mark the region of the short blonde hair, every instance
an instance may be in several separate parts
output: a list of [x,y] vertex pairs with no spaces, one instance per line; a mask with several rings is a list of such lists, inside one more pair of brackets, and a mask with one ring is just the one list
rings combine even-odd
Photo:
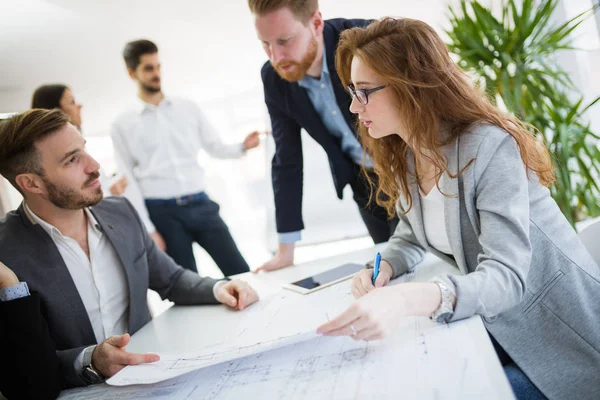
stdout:
[[282,8],[289,8],[296,17],[304,23],[308,22],[314,12],[318,10],[318,0],[248,0],[248,5],[251,12],[257,15],[261,15],[278,10]]

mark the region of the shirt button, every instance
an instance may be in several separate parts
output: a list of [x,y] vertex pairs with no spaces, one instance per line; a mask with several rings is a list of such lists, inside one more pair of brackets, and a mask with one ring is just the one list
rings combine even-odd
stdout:
[[324,89],[326,86],[324,83],[321,83],[320,87]]
[[334,116],[337,115],[337,111],[335,110],[333,110],[332,113]]
[[344,131],[343,136],[348,136],[348,134],[349,133],[345,132]]

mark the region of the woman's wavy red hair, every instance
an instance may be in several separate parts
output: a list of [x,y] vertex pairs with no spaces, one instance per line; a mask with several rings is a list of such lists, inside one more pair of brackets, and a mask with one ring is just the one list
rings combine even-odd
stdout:
[[[412,203],[408,188],[410,172],[408,166],[409,149],[413,149],[416,157],[426,157],[422,151],[426,150],[431,156],[427,157],[435,166],[440,175],[447,170],[447,160],[440,149],[443,145],[451,142],[471,125],[478,122],[488,123],[502,128],[516,140],[523,161],[529,171],[534,171],[540,182],[548,187],[555,179],[552,163],[547,147],[536,138],[526,124],[515,117],[502,112],[477,88],[472,85],[468,77],[451,59],[445,44],[434,30],[421,20],[384,18],[365,27],[346,30],[342,33],[336,55],[336,68],[343,84],[351,84],[350,69],[353,57],[357,57],[384,80],[395,97],[399,113],[403,118],[411,143],[407,143],[396,134],[377,139],[372,138],[364,126],[358,127],[363,144],[374,163],[374,169],[379,179],[376,194],[377,203],[386,208],[390,215],[395,214],[395,204],[401,195],[405,195],[410,210]],[[450,134],[442,140],[439,129],[443,126]],[[362,168],[373,189],[374,184]]]

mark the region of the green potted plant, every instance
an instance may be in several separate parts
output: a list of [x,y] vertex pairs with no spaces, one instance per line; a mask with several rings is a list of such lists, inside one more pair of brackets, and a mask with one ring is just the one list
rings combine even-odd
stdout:
[[571,34],[593,10],[587,11],[558,26],[553,26],[551,22],[558,0],[524,0],[518,4],[513,0],[503,0],[498,11],[492,11],[477,1],[462,0],[456,8],[449,6],[450,27],[446,32],[450,39],[449,50],[457,56],[459,65],[474,77],[476,83],[482,86],[496,104],[531,124],[533,130],[547,145],[555,162],[557,180],[550,189],[553,197],[571,224],[586,218],[600,215],[600,149],[600,137],[593,132],[584,117],[585,113],[599,98],[584,106],[582,96],[574,87],[566,72],[556,63],[555,56],[558,51],[573,49]]

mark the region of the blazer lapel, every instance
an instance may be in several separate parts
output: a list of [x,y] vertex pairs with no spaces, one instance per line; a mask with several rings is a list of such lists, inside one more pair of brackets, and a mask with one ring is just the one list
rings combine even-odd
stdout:
[[[287,106],[288,110],[293,114],[298,115],[297,120],[302,122],[302,127],[320,144],[327,150],[331,146],[338,146],[334,137],[325,126],[319,114],[313,105],[305,89],[301,87],[298,83],[289,83],[290,91],[290,97]],[[329,24],[325,24],[324,34],[324,42],[327,64],[332,85],[337,104],[345,119],[354,134],[359,138],[356,129],[355,119],[349,110],[351,99],[342,84],[335,68],[335,52],[339,39],[334,30]]]
[[[467,274],[468,272],[466,264],[461,234],[460,213],[460,201],[459,190],[462,178],[461,177],[451,178],[448,173],[444,173],[439,185],[444,198],[445,228],[454,257],[457,265],[463,274]],[[448,170],[452,175],[456,175],[460,169],[459,164],[459,137],[457,139],[445,146],[443,150],[448,158]]]
[[[409,175],[408,180],[409,178],[409,194],[412,200],[412,209],[406,215],[411,224],[413,232],[416,238],[423,247],[429,248],[424,229],[422,209],[421,204],[418,184],[415,178]],[[407,155],[408,168],[411,173],[415,173],[414,156],[410,150]],[[402,195],[400,198],[404,210],[408,210],[408,204]]]
[[337,104],[349,127],[360,142],[360,136],[356,127],[356,116],[351,113],[349,108],[352,100],[347,90],[342,83],[335,67],[335,55],[340,36],[337,37],[332,27],[327,24],[326,23],[324,31],[324,42],[327,64],[332,85]]
[[130,311],[131,309],[131,293],[133,293],[133,283],[135,280],[135,274],[133,268],[133,262],[135,261],[127,245],[129,241],[122,232],[114,227],[119,225],[119,221],[114,221],[110,214],[101,213],[99,214],[97,209],[91,206],[90,210],[96,219],[103,232],[107,237],[109,241],[113,246],[123,266],[127,278],[130,297]]
[[27,213],[22,203],[19,209],[23,222],[34,237],[34,243],[40,243],[32,250],[37,253],[35,259],[40,263],[42,268],[48,276],[47,282],[52,283],[43,292],[49,292],[53,290],[57,291],[65,300],[70,307],[73,318],[70,316],[65,316],[66,319],[78,321],[73,325],[73,329],[78,329],[87,343],[93,343],[97,341],[88,315],[80,295],[68,269],[58,249],[51,238],[41,226],[39,226],[32,216]]
[[116,214],[109,208],[98,205],[90,209],[107,238],[113,246],[120,261],[124,269],[127,282],[127,287],[129,295],[129,315],[128,320],[130,332],[135,332],[151,319],[146,300],[146,295],[148,287],[148,282],[143,280],[140,276],[140,272],[136,267],[135,263],[138,258],[145,254],[145,247],[137,248],[135,244],[140,239],[132,240],[131,235],[140,235],[139,230],[133,229],[129,229],[124,223],[122,214]]
[[326,128],[305,89],[301,87],[296,83],[290,84],[290,96],[291,100],[288,107],[293,115],[295,113],[297,121],[302,121],[302,127],[327,151],[332,146],[336,146],[334,136],[330,134],[328,129]]

